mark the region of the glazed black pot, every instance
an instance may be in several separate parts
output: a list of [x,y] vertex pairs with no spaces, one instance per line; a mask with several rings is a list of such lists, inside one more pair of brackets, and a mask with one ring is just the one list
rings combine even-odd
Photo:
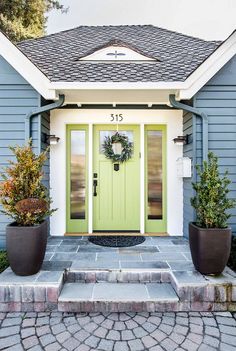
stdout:
[[231,239],[232,233],[230,228],[221,229],[219,228],[202,228],[197,226],[193,223],[189,223],[189,237],[190,247],[192,258],[193,263],[195,267],[199,272],[203,274],[207,274],[218,275],[222,273],[227,264],[229,258],[231,246]]
[[22,276],[26,276],[36,274],[40,269],[42,265],[45,254],[47,241],[47,223],[45,220],[42,224],[33,226],[19,226],[15,223],[10,224],[6,228],[6,244],[8,257],[11,269],[16,274]]

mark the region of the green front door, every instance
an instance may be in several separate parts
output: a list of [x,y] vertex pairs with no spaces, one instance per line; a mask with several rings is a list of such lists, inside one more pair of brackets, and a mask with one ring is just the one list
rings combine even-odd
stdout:
[[125,125],[119,126],[119,132],[128,136],[129,140],[133,142],[134,150],[132,158],[126,162],[119,165],[119,170],[115,170],[114,165],[111,160],[106,158],[102,151],[102,146],[105,136],[111,136],[116,133],[116,127],[109,125],[96,125],[94,128],[94,141],[93,164],[93,179],[94,183],[93,204],[93,231],[140,231],[140,159],[139,126],[129,125]]

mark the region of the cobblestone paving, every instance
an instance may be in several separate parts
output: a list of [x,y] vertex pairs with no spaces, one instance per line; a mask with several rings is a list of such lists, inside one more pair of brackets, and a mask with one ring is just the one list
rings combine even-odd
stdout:
[[96,350],[113,351],[139,351],[143,350],[158,351],[164,350],[169,351],[175,350],[202,351],[220,350],[227,351],[236,350],[236,316],[228,312],[216,313],[135,313],[116,313],[102,314],[98,313],[88,314],[77,314],[53,312],[53,313],[0,313],[0,350],[19,351],[23,350],[38,351],[42,350],[49,351],[67,350],[86,351]]

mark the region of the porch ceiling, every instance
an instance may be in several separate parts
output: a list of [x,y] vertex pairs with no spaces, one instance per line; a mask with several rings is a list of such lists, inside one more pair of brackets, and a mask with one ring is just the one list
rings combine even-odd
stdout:
[[140,89],[126,89],[118,90],[104,89],[88,90],[69,89],[65,90],[58,90],[58,93],[65,95],[65,104],[145,104],[149,105],[154,104],[169,104],[169,94],[175,94],[178,92],[175,90],[164,90],[148,89],[144,90]]

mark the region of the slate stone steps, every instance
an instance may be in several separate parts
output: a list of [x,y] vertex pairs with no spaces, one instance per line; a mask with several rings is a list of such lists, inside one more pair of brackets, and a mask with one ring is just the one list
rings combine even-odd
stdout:
[[170,283],[112,283],[104,282],[102,283],[65,283],[58,299],[58,310],[64,312],[119,312],[130,311],[134,312],[145,311],[172,311],[179,299]]

